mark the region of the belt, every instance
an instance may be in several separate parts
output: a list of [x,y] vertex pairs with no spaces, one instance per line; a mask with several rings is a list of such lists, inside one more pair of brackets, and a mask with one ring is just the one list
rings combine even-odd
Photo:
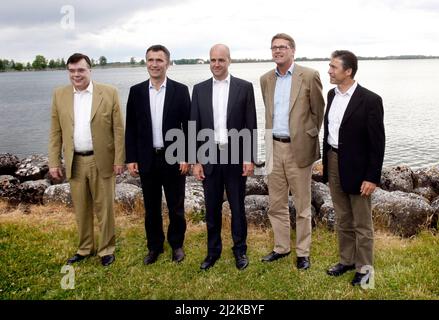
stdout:
[[93,149],[92,151],[76,152],[75,150],[74,155],[83,156],[90,156],[94,154],[94,153]]
[[160,148],[154,148],[154,152],[155,154],[159,154],[163,153],[165,149],[162,147]]
[[273,136],[273,139],[280,142],[285,143],[290,143],[291,141],[290,137],[279,137]]
[[328,149],[338,154],[338,149],[333,147],[333,146],[330,145],[330,149]]

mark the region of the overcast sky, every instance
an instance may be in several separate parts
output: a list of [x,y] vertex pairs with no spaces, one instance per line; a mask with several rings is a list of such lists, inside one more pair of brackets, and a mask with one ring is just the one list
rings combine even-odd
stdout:
[[296,57],[327,57],[334,49],[348,49],[361,56],[381,56],[410,54],[439,55],[439,0],[336,0],[328,1],[306,0],[155,0],[103,1],[15,0],[2,3],[0,9],[0,57],[24,62],[32,61],[37,53],[49,58],[66,58],[74,52],[83,52],[94,58],[104,55],[110,61],[128,61],[133,55],[138,60],[142,58],[147,47],[159,43],[169,47],[173,59],[188,58],[208,58],[209,48],[216,43],[225,43],[231,48],[232,58],[270,58],[270,42],[273,35],[281,31],[292,35],[297,44]]

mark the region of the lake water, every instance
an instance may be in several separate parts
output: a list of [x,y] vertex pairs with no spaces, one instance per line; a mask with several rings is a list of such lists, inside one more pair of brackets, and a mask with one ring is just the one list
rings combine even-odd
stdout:
[[[360,61],[356,78],[360,84],[377,93],[383,98],[385,114],[386,142],[385,166],[404,164],[417,168],[439,164],[439,60],[395,60],[393,61]],[[50,109],[53,90],[58,86],[69,83],[66,71],[0,73],[0,153],[12,153],[22,157],[32,154],[47,154],[48,135],[50,124]],[[133,85],[148,78],[146,68],[130,68],[94,69],[91,74],[94,80],[111,84],[119,88],[122,110],[124,114],[129,88]],[[274,67],[274,63],[252,63],[248,64],[231,64],[230,71],[232,75],[248,80],[254,85],[258,119],[258,128],[264,128],[264,108],[259,83],[259,77]],[[168,73],[170,78],[186,84],[192,93],[193,85],[211,77],[208,65],[183,65],[170,67]],[[324,89],[325,101],[327,92],[332,86],[327,75],[328,61],[324,62],[301,62],[300,64],[317,69],[320,73]],[[262,139],[260,139],[260,156],[264,158],[264,148]]]

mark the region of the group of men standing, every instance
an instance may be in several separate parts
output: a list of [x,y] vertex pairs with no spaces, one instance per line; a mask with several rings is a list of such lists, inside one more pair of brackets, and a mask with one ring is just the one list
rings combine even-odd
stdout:
[[[120,174],[126,164],[131,175],[140,177],[144,197],[146,234],[148,251],[143,264],[153,264],[164,250],[165,237],[162,218],[162,188],[165,194],[169,215],[169,223],[166,237],[172,250],[172,260],[178,263],[185,259],[184,242],[186,227],[184,208],[186,174],[192,169],[192,175],[204,185],[207,232],[207,255],[199,268],[206,270],[212,268],[221,255],[222,204],[225,190],[231,209],[231,229],[236,267],[241,270],[248,266],[247,247],[247,225],[244,202],[247,177],[253,174],[255,160],[257,119],[253,86],[250,82],[232,76],[228,69],[231,63],[230,49],[220,43],[210,49],[210,67],[213,77],[194,86],[191,98],[187,86],[168,78],[166,73],[171,61],[168,49],[160,44],[147,49],[145,58],[150,79],[131,87],[126,108],[126,127],[124,132],[116,88],[90,81],[91,65],[89,58],[82,54],[74,54],[66,61],[72,85],[55,90],[53,99],[49,154],[50,173],[56,178],[62,178],[62,154],[72,193],[79,234],[79,250],[67,261],[70,265],[95,253],[93,229],[93,210],[97,215],[100,232],[98,254],[104,267],[114,262],[115,239],[113,206],[115,174]],[[373,230],[370,196],[379,182],[384,154],[383,105],[380,97],[357,84],[354,78],[357,68],[357,57],[349,51],[334,51],[329,68],[330,82],[338,86],[328,93],[326,113],[319,72],[294,63],[295,42],[288,34],[279,33],[272,38],[271,49],[276,68],[261,77],[261,89],[265,106],[265,141],[269,196],[269,218],[274,232],[274,246],[272,251],[262,258],[262,262],[269,263],[289,255],[291,251],[290,219],[288,207],[289,191],[293,195],[296,212],[296,264],[298,269],[310,269],[311,228],[311,184],[312,164],[320,158],[319,132],[324,121],[323,165],[325,182],[329,184],[336,214],[340,257],[339,263],[327,270],[328,275],[337,276],[356,268],[353,284],[359,284],[368,277],[363,267],[373,265]],[[176,161],[169,161],[169,148],[175,141],[166,137],[170,129],[184,133],[184,145]],[[197,136],[206,131],[211,133],[205,141],[195,141],[195,150],[190,149],[189,132],[192,124]],[[232,133],[249,132],[249,139],[233,137]]]

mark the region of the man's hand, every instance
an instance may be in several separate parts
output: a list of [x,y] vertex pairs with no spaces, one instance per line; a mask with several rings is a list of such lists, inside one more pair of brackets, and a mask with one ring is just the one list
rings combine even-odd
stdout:
[[122,174],[124,171],[124,165],[114,165],[113,168],[115,174],[118,175]]
[[50,175],[55,179],[57,180],[61,180],[63,178],[63,174],[61,169],[60,167],[56,167],[54,168],[50,168],[49,171]]
[[195,164],[193,167],[193,176],[199,181],[203,181],[205,177],[203,168],[201,164]]
[[362,196],[369,196],[374,192],[376,188],[376,184],[367,181],[363,181],[363,182],[360,189],[361,195]]
[[129,163],[127,164],[128,170],[131,176],[136,177],[137,177],[139,172],[138,169],[138,163]]
[[243,172],[242,176],[249,176],[253,175],[254,169],[254,164],[252,163],[244,163],[243,166]]
[[188,173],[190,166],[188,163],[184,162],[183,162],[181,163],[180,164],[180,171],[181,175],[186,175]]

